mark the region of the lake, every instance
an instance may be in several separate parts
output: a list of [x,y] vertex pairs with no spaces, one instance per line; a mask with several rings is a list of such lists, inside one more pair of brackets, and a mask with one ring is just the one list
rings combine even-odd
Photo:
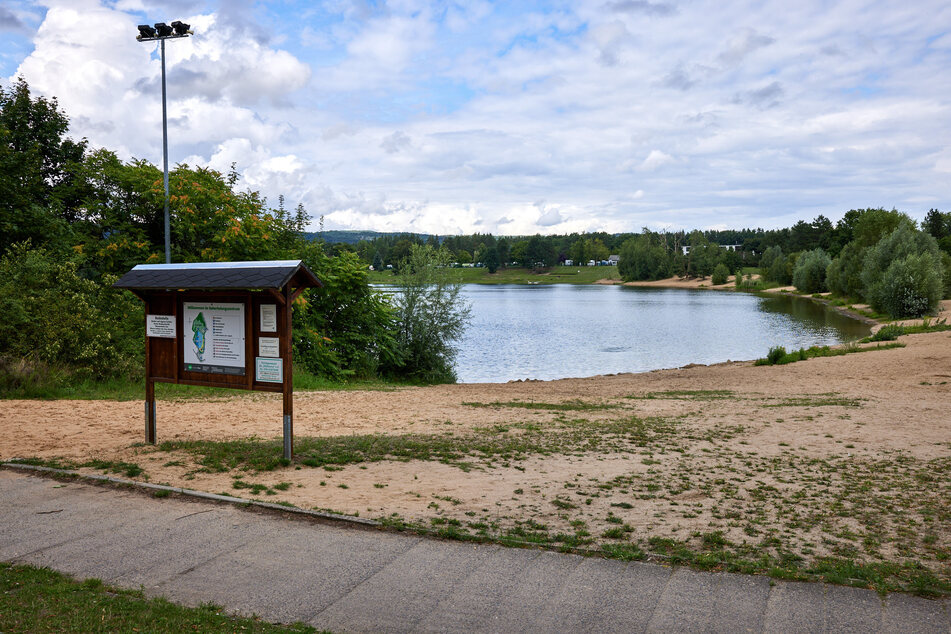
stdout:
[[459,346],[456,368],[460,382],[502,382],[518,379],[554,379],[678,367],[691,363],[705,364],[764,357],[771,346],[782,345],[788,350],[815,345],[832,345],[864,337],[870,332],[867,326],[806,299],[785,296],[765,297],[742,293],[671,289],[651,289],[616,286],[559,285],[535,286],[509,285],[496,286],[464,285],[462,294],[472,305],[472,319]]

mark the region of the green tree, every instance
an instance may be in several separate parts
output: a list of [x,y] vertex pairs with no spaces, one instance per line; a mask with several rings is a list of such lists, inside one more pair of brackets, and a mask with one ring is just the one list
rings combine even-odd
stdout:
[[490,274],[494,274],[498,270],[500,263],[500,259],[498,249],[496,245],[492,245],[486,249],[483,261]]
[[[915,229],[913,222],[905,217],[893,231],[883,237],[865,253],[861,275],[864,297],[876,310],[885,311],[894,317],[909,316],[907,312],[912,307],[924,303],[926,312],[932,312],[941,298],[944,272],[937,244],[933,237]],[[937,295],[932,294],[933,286],[930,277],[923,274],[920,268],[927,264],[933,267],[938,284]],[[900,298],[896,295],[904,292],[918,295],[914,298]],[[887,273],[894,264],[896,270]],[[914,260],[904,261],[913,256]],[[917,257],[927,253],[927,257]],[[893,285],[900,282],[898,288]]]
[[29,239],[36,245],[52,244],[61,248],[71,242],[72,224],[79,219],[83,184],[77,176],[86,148],[86,139],[76,142],[66,137],[69,125],[67,116],[60,111],[56,99],[33,97],[26,82],[21,78],[9,89],[0,88],[0,197],[0,253],[16,242]]
[[818,248],[802,254],[797,260],[792,277],[792,282],[798,290],[807,293],[818,293],[826,290],[826,283],[827,271],[831,263],[831,259],[823,249]]
[[141,305],[131,294],[111,288],[114,276],[99,283],[80,277],[76,262],[64,259],[57,253],[24,242],[12,246],[0,260],[0,353],[3,367],[0,371],[0,386],[7,390],[25,387],[33,373],[53,373],[59,375],[60,380],[125,376],[139,376],[142,370]]
[[669,277],[669,261],[664,247],[654,239],[652,234],[646,233],[629,239],[622,244],[619,255],[618,271],[623,280],[628,281],[653,280]]
[[729,268],[722,261],[715,266],[711,276],[711,283],[714,285],[721,285],[726,283],[730,274]]
[[461,285],[454,279],[452,269],[448,268],[452,256],[447,251],[425,246],[414,246],[400,271],[398,284],[401,290],[392,296],[396,320],[396,340],[400,358],[390,369],[391,373],[430,383],[456,381],[454,362],[457,352],[455,343],[462,335],[470,314],[470,309],[461,296]]

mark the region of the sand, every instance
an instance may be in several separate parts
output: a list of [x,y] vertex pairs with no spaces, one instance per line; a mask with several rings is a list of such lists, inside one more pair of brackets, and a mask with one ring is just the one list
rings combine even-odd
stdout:
[[[866,536],[874,529],[848,512],[831,515],[792,532],[789,516],[806,516],[809,504],[791,502],[820,490],[828,492],[809,503],[818,507],[856,503],[849,479],[879,463],[888,476],[868,475],[876,488],[910,487],[907,504],[880,521],[885,540],[870,557],[899,557],[910,538],[900,537],[904,517],[922,521],[921,537],[934,535],[913,554],[951,578],[951,568],[939,562],[941,552],[951,552],[951,528],[946,521],[934,526],[931,508],[951,505],[948,481],[926,485],[927,473],[951,458],[951,332],[902,336],[905,347],[809,360],[783,366],[755,366],[749,361],[648,372],[550,381],[447,385],[374,391],[299,392],[295,396],[295,433],[299,437],[334,437],[365,434],[422,435],[516,434],[525,429],[553,430],[594,429],[589,440],[546,455],[532,454],[516,460],[472,458],[471,469],[432,460],[385,460],[335,469],[285,467],[272,472],[203,473],[192,454],[144,447],[143,402],[0,400],[0,458],[59,458],[81,462],[94,458],[134,462],[146,469],[140,479],[215,492],[250,495],[234,488],[235,476],[267,487],[290,482],[267,499],[364,516],[493,526],[500,530],[534,521],[552,531],[586,531],[596,538],[621,521],[631,537],[670,536],[682,538],[717,529],[739,544],[761,530],[783,536],[787,548],[810,555],[836,553],[849,531]],[[277,438],[281,429],[281,401],[278,395],[252,393],[238,397],[158,402],[158,441]],[[648,444],[606,443],[598,425],[631,419],[669,424],[669,442],[659,433]],[[527,408],[524,404],[569,404],[568,410]],[[943,303],[941,318],[951,317],[951,302]],[[776,491],[776,498],[763,503],[762,491]],[[824,489],[814,486],[820,470]],[[571,410],[571,402],[591,407]]]

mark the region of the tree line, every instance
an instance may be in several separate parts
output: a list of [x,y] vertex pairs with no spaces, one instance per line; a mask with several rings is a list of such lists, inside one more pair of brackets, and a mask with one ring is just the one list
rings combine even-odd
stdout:
[[[55,100],[33,95],[25,80],[0,90],[0,269],[0,394],[26,394],[33,388],[85,380],[140,379],[143,371],[142,306],[130,293],[113,289],[111,283],[136,264],[164,262],[164,193],[162,172],[145,160],[122,161],[109,149],[90,149],[86,141],[68,137],[69,119]],[[467,315],[452,282],[438,276],[442,255],[424,245],[408,251],[405,286],[417,291],[387,299],[369,287],[367,266],[356,253],[332,248],[304,236],[311,219],[302,205],[287,210],[282,196],[273,207],[258,192],[239,188],[240,176],[233,167],[228,173],[180,164],[169,173],[172,258],[176,262],[301,259],[324,284],[300,296],[293,310],[295,362],[310,373],[336,380],[358,377],[388,377],[418,381],[453,381],[453,344]]]

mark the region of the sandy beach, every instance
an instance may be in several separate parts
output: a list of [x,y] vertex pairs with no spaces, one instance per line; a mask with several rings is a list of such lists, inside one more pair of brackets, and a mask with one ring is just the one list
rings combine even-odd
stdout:
[[[779,367],[742,362],[579,379],[417,387],[375,391],[298,392],[295,396],[296,439],[408,438],[434,449],[430,454],[378,455],[329,467],[298,463],[264,472],[242,463],[221,471],[209,468],[208,456],[192,446],[161,446],[164,441],[276,439],[281,431],[281,397],[257,393],[227,398],[162,401],[158,403],[158,448],[144,445],[142,401],[0,401],[0,458],[36,458],[79,464],[95,459],[137,464],[145,471],[136,478],[208,491],[234,494],[376,518],[395,518],[420,525],[450,525],[487,535],[539,533],[592,547],[662,538],[690,543],[716,533],[734,545],[809,559],[839,555],[865,562],[919,560],[945,579],[951,579],[951,477],[951,332],[902,336],[904,347],[807,360]],[[940,318],[950,317],[951,303],[945,301]]]

